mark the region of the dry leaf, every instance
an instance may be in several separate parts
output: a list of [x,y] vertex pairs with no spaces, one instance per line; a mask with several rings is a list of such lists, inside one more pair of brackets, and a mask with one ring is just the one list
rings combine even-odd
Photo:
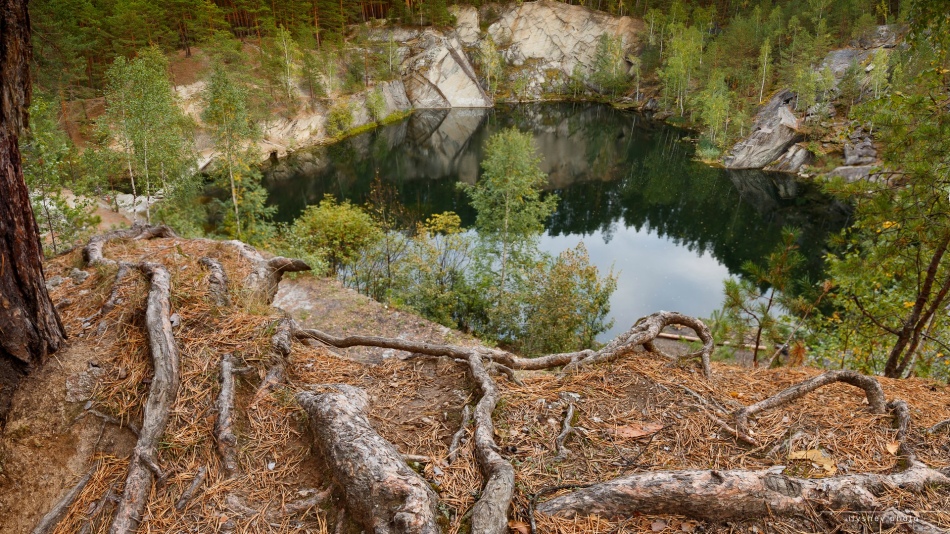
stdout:
[[653,423],[636,423],[631,425],[616,427],[611,432],[618,437],[630,439],[634,439],[656,433],[664,428],[663,424]]
[[509,528],[513,531],[517,532],[520,534],[530,534],[530,527],[526,522],[512,520],[508,522]]
[[693,533],[696,529],[699,523],[695,521],[686,521],[681,524],[680,529],[681,531],[689,533]]
[[651,530],[654,532],[658,532],[662,531],[666,529],[668,525],[666,521],[662,520],[656,520],[651,523]]
[[806,460],[825,470],[828,475],[834,475],[837,471],[837,467],[833,459],[825,455],[821,450],[815,449],[808,449],[810,450],[791,452],[788,457],[791,460]]
[[895,456],[900,448],[900,443],[895,441],[896,442],[891,442],[886,445],[886,450],[891,454]]

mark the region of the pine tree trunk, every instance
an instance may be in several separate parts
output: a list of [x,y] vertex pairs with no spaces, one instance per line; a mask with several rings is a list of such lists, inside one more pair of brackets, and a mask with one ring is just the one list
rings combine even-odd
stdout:
[[22,170],[18,141],[21,131],[27,126],[30,95],[29,63],[32,54],[28,11],[25,0],[0,0],[0,121],[0,426],[4,423],[15,388],[21,379],[33,366],[43,362],[49,354],[57,350],[65,339],[65,331],[46,290],[42,259],[42,248]]

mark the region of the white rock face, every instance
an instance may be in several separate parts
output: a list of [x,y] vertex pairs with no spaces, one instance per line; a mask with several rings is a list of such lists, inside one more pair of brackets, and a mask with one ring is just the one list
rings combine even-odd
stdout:
[[478,42],[480,38],[479,15],[477,9],[472,6],[455,5],[448,8],[449,12],[456,17],[455,35],[464,46],[468,47],[475,46]]
[[404,72],[404,82],[408,98],[415,109],[429,109],[458,107],[469,108],[492,107],[492,100],[479,85],[474,70],[463,50],[458,38],[448,37],[435,30],[427,29],[418,40],[409,43],[414,55],[407,60]]
[[571,74],[576,64],[580,63],[586,73],[592,70],[596,48],[601,35],[605,33],[622,39],[625,53],[633,53],[639,48],[641,36],[646,27],[643,21],[629,17],[616,17],[577,6],[549,0],[508,5],[499,19],[488,28],[488,32],[503,53],[506,61],[516,66],[522,65],[529,60],[536,60],[542,69],[558,69],[567,75]]

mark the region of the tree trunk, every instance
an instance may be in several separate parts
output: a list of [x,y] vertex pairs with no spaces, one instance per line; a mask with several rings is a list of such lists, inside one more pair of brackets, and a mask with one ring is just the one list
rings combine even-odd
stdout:
[[22,170],[18,141],[21,131],[27,126],[31,87],[29,72],[29,63],[32,55],[29,17],[25,0],[0,0],[0,112],[0,427],[4,423],[14,391],[20,380],[33,366],[41,363],[64,342],[66,333],[46,290],[42,259],[42,248]]

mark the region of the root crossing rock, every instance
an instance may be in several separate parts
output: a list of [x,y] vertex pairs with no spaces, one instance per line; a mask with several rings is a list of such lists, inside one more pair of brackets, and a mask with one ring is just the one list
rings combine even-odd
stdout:
[[378,534],[436,534],[440,532],[436,522],[437,496],[426,481],[407,466],[398,450],[375,431],[367,421],[368,397],[361,389],[346,385],[331,385],[322,393],[301,392],[297,396],[297,400],[309,416],[316,446],[321,452],[336,484],[341,488],[350,516],[360,521],[367,532]]

